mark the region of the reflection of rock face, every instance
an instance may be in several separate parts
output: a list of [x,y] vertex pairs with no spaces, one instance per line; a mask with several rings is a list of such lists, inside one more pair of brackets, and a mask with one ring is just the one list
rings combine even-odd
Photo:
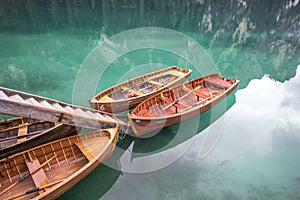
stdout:
[[11,64],[1,73],[0,84],[3,80],[4,83],[5,79],[9,80],[6,82],[12,82],[16,88],[20,88],[25,89],[27,88],[27,83],[26,76],[23,70],[19,68],[12,64]]
[[[0,29],[19,32],[39,32],[55,30],[62,28],[78,30],[79,27],[85,27],[92,30],[102,30],[108,37],[126,30],[147,26],[171,28],[186,33],[192,33],[196,39],[210,52],[221,71],[228,71],[230,76],[245,76],[245,83],[241,82],[241,87],[246,86],[248,81],[254,78],[261,78],[265,73],[278,80],[283,81],[290,78],[299,62],[300,47],[300,40],[299,36],[300,28],[299,0],[282,0],[278,1],[260,0],[247,1],[243,0],[233,0],[229,2],[214,0],[165,1],[155,0],[142,0],[134,2],[105,0],[101,1],[68,1],[54,0],[48,4],[41,6],[39,0],[23,1],[12,0],[1,4],[0,9],[0,14],[3,18]],[[91,33],[90,38],[97,34]],[[48,16],[46,19],[39,16]]]

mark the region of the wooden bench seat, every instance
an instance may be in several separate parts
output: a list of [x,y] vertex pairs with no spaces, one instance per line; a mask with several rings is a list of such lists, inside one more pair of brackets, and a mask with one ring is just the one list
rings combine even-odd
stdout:
[[[107,95],[104,96],[99,99],[99,101],[108,101],[109,102],[113,100],[112,98]],[[97,101],[94,102],[97,103]]]
[[204,93],[203,93],[200,91],[194,91],[194,93],[195,95],[204,99],[211,97],[209,96],[211,95],[208,95]]
[[[22,136],[27,134],[28,132],[28,126],[26,125],[21,127],[18,129],[18,136]],[[26,140],[28,138],[24,137],[20,137],[22,138],[18,138],[17,141],[17,142],[21,142]]]
[[164,86],[165,84],[151,80],[148,81],[148,82],[155,85],[160,86]]
[[181,109],[181,110],[186,108],[187,107],[179,103],[178,102],[174,103],[174,100],[171,99],[166,97],[164,97],[160,99],[162,99],[162,100],[169,104],[170,105],[168,105],[164,108],[165,110],[172,106],[176,107],[175,108],[175,112],[178,113],[178,108]]
[[[174,106],[181,109],[185,108],[186,106],[183,105],[177,102],[171,106]],[[163,98],[164,101],[169,104],[174,103],[174,100],[173,100],[169,98]]]
[[209,80],[205,80],[206,83],[213,85],[220,88],[228,89],[232,84],[227,82],[228,81],[222,81],[221,85],[220,83],[217,83]]
[[146,95],[144,93],[134,90],[134,89],[123,86],[121,88],[126,91],[130,92],[139,96],[141,96]]
[[[38,160],[39,159],[34,158],[32,161],[28,160],[25,161],[26,164],[28,168],[32,178],[36,187],[41,187],[49,183],[48,179],[43,169],[44,168],[42,168],[37,171],[36,170],[41,167],[41,165]],[[43,193],[43,190],[38,191],[41,193]]]

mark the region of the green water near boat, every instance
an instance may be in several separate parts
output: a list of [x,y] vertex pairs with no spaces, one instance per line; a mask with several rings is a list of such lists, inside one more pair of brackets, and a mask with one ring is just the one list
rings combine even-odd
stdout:
[[[233,199],[300,199],[300,174],[299,170],[300,136],[300,89],[300,47],[300,1],[279,0],[275,1],[261,0],[245,1],[241,0],[225,1],[192,0],[188,1],[160,1],[156,0],[114,1],[110,0],[94,1],[63,1],[55,0],[47,2],[35,0],[29,1],[10,1],[0,1],[0,86],[57,99],[61,101],[88,106],[88,99],[91,92],[95,93],[134,76],[149,72],[165,66],[177,65],[183,68],[193,68],[192,78],[199,76],[202,70],[216,70],[222,75],[229,78],[237,77],[241,81],[238,89],[213,109],[191,120],[164,129],[152,136],[144,139],[128,136],[119,141],[115,153],[105,164],[98,167],[89,175],[58,199]],[[133,42],[136,47],[152,39],[146,38],[150,33],[127,39],[115,44],[115,36],[134,29],[144,27],[156,27],[178,32],[190,40],[185,44],[187,49],[193,49],[195,40],[203,49],[200,56],[209,57],[197,66],[191,64],[193,58],[188,50],[184,57],[174,53],[176,49],[181,48],[183,41],[165,37],[164,32],[156,45],[167,46],[171,51],[146,47],[125,53],[114,59],[112,59]],[[113,60],[97,80],[98,73],[85,73],[84,69],[89,62],[96,64],[90,68],[95,70],[104,64],[91,61],[94,52],[99,53],[104,43],[106,52],[101,61]],[[93,75],[97,84],[91,83]],[[216,63],[214,69],[210,61]]]

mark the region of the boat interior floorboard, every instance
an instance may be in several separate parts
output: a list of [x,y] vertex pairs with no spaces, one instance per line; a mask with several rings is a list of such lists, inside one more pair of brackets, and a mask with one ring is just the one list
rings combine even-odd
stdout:
[[46,174],[50,183],[53,182],[68,178],[71,175],[80,169],[89,162],[85,159],[83,160],[81,159],[76,162],[67,164],[59,167],[58,165],[57,167],[47,170],[46,168],[45,173]]
[[[31,177],[28,177],[28,178],[17,184],[9,190],[0,196],[0,199],[7,199],[12,197],[17,194],[28,191],[29,190],[35,188],[35,185]],[[2,183],[1,187],[0,188],[0,193],[10,186],[11,185],[17,182],[19,177],[18,178],[17,176],[13,178],[13,183]],[[29,199],[34,197],[38,195],[38,192],[34,192],[34,193],[29,194],[22,197],[17,199]]]
[[[87,159],[81,157],[81,158],[64,165],[52,167],[51,169],[49,168],[45,168],[43,169],[47,177],[49,183],[53,183],[53,182],[65,179],[80,169],[85,165],[88,163]],[[24,193],[29,190],[36,188],[36,186],[31,175],[27,179],[25,179],[0,196],[0,199],[5,199],[10,198],[17,194]],[[0,193],[10,186],[11,185],[17,182],[20,177],[16,176],[12,178],[13,182],[14,183],[2,182],[0,189]],[[29,199],[34,197],[38,195],[39,194],[38,192],[34,192],[34,193],[26,195],[21,198],[16,198],[19,199]]]

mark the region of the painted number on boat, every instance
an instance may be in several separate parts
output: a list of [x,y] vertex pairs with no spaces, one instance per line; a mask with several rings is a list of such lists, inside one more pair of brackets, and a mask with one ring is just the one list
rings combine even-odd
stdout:
[[99,108],[99,110],[104,111],[105,109],[104,105],[101,105]]

